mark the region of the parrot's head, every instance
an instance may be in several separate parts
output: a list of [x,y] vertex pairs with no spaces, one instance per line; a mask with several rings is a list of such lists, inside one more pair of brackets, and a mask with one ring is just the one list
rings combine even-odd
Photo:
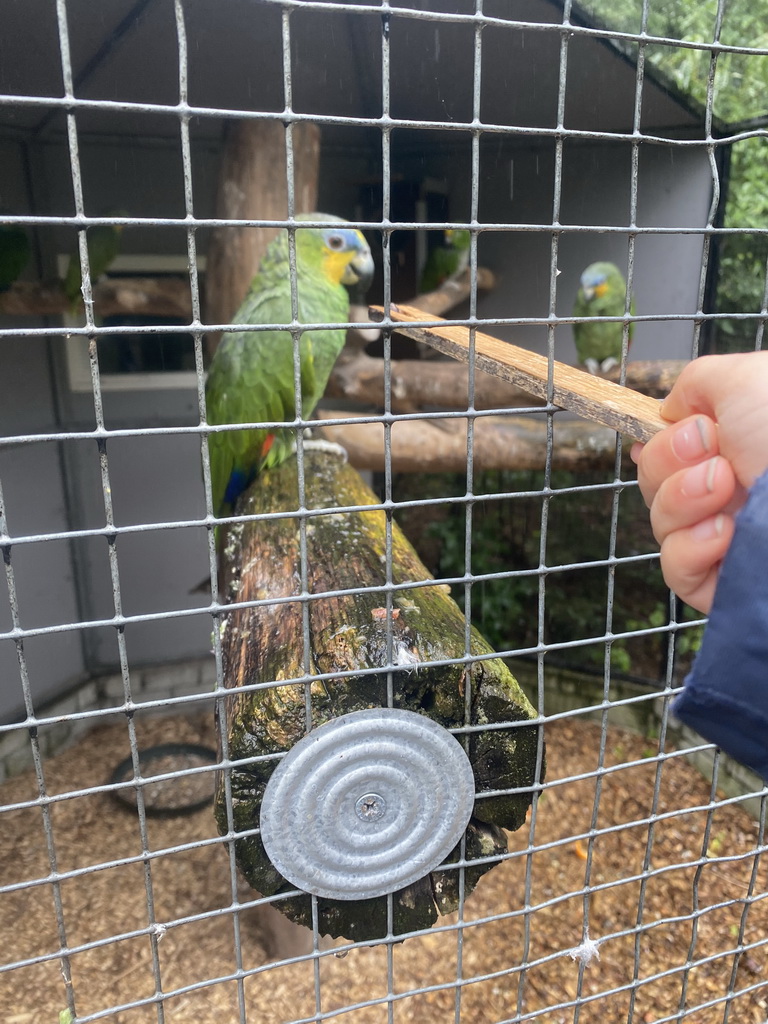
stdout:
[[467,229],[448,229],[444,232],[446,245],[459,251],[463,251],[469,249],[471,240],[471,232]]
[[581,291],[587,301],[604,296],[614,285],[621,289],[625,289],[624,279],[616,266],[608,262],[596,262],[587,267],[581,275],[580,284]]
[[324,276],[334,284],[352,285],[359,284],[366,291],[374,273],[374,264],[368,243],[360,231],[350,227],[343,219],[324,214],[309,214],[296,218],[328,222],[327,227],[296,230],[297,257],[304,266],[319,265]]

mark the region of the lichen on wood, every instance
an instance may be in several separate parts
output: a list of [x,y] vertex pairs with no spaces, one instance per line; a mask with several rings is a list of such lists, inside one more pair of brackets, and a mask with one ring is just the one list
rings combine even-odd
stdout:
[[[237,524],[222,532],[220,557],[223,600],[232,603],[264,602],[230,610],[220,626],[225,684],[232,691],[224,701],[230,759],[262,759],[230,770],[235,832],[257,830],[263,791],[280,758],[312,728],[350,712],[390,705],[430,716],[463,741],[475,775],[477,798],[466,835],[465,860],[492,858],[465,870],[465,894],[508,847],[503,829],[516,830],[524,821],[536,778],[538,727],[530,724],[536,713],[507,667],[477,631],[471,628],[467,652],[465,618],[443,585],[435,583],[394,520],[389,530],[385,510],[343,511],[379,503],[357,473],[337,455],[309,449],[304,453],[306,509],[331,511],[302,518],[292,515]],[[458,905],[458,846],[439,869],[393,896],[395,934],[426,927]],[[358,901],[318,899],[319,932],[359,940],[381,938],[387,931],[387,898]],[[295,458],[261,475],[238,506],[239,515],[293,513],[299,510],[297,463]],[[270,897],[294,889],[271,865],[257,832],[235,840],[236,857],[241,870],[254,889]],[[311,900],[305,894],[275,903],[291,920],[311,925]],[[221,780],[215,805],[220,831],[226,832],[226,805]],[[462,661],[466,654],[483,660]],[[302,544],[307,554],[302,572]]]

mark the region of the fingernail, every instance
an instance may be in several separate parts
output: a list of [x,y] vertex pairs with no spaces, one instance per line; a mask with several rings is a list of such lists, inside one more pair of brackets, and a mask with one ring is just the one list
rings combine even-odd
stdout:
[[674,433],[671,444],[673,451],[682,462],[693,461],[699,458],[710,450],[708,425],[706,420],[703,416],[698,416]]
[[685,497],[696,498],[702,497],[713,492],[714,488],[714,478],[720,456],[716,456],[686,471],[682,478],[681,492]]
[[702,521],[691,528],[690,529],[690,535],[692,539],[698,542],[702,542],[712,540],[720,536],[723,531],[724,516],[719,514]]

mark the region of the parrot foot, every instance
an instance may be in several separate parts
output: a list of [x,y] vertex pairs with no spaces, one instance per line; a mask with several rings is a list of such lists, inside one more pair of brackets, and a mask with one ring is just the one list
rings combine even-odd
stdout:
[[587,370],[590,374],[596,375],[600,370],[600,363],[596,359],[592,358],[588,358],[584,360],[584,365]]
[[320,439],[303,440],[303,451],[319,451],[338,456],[342,459],[345,464],[348,460],[348,454],[346,449],[337,443]]
[[366,345],[377,340],[381,335],[382,331],[379,325],[370,321],[367,306],[361,306],[351,305],[349,314],[351,322],[370,323],[370,327],[354,327],[350,329],[350,333],[361,338]]
[[605,373],[609,371],[615,367],[619,365],[619,361],[615,357],[611,356],[601,362],[600,367],[600,372]]

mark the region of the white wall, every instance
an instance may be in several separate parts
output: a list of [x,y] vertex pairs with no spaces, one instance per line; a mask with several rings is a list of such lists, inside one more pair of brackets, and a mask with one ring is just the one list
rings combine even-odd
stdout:
[[[681,228],[705,225],[710,203],[711,181],[708,159],[702,148],[671,149],[645,145],[640,152],[637,225],[644,227]],[[484,317],[547,316],[549,309],[551,233],[491,232],[480,236],[479,260],[497,273],[496,291],[481,297],[477,313]],[[565,225],[627,226],[630,218],[630,148],[605,144],[565,147],[560,222]],[[681,233],[636,236],[634,290],[637,314],[692,314],[696,308],[701,266],[702,235]],[[498,172],[482,178],[479,219],[524,223],[549,223],[553,215],[554,155],[550,147],[514,152],[514,198],[509,197],[509,155],[498,162]],[[594,260],[609,260],[626,269],[628,252],[628,233],[588,233],[563,231],[559,238],[556,313],[563,317],[571,314],[581,271]],[[637,324],[631,354],[633,359],[690,358],[693,329],[691,321]],[[540,326],[496,327],[490,332],[539,351],[546,351],[546,329]],[[573,363],[576,359],[570,324],[556,329],[556,358]]]
[[[64,531],[69,527],[59,445],[49,442],[0,449],[0,473],[9,529],[13,537]],[[59,624],[78,620],[71,546],[64,540],[13,546],[11,560],[19,602],[20,625],[25,628]],[[6,435],[55,429],[46,341],[3,338],[0,342],[0,433]],[[25,639],[24,648],[32,694],[40,702],[59,692],[82,676],[85,670],[81,640],[79,633],[70,631]],[[24,714],[20,673],[15,643],[8,639],[0,641],[0,720]],[[13,627],[5,582],[0,588],[0,633]],[[8,319],[0,318],[1,327],[10,326]]]

